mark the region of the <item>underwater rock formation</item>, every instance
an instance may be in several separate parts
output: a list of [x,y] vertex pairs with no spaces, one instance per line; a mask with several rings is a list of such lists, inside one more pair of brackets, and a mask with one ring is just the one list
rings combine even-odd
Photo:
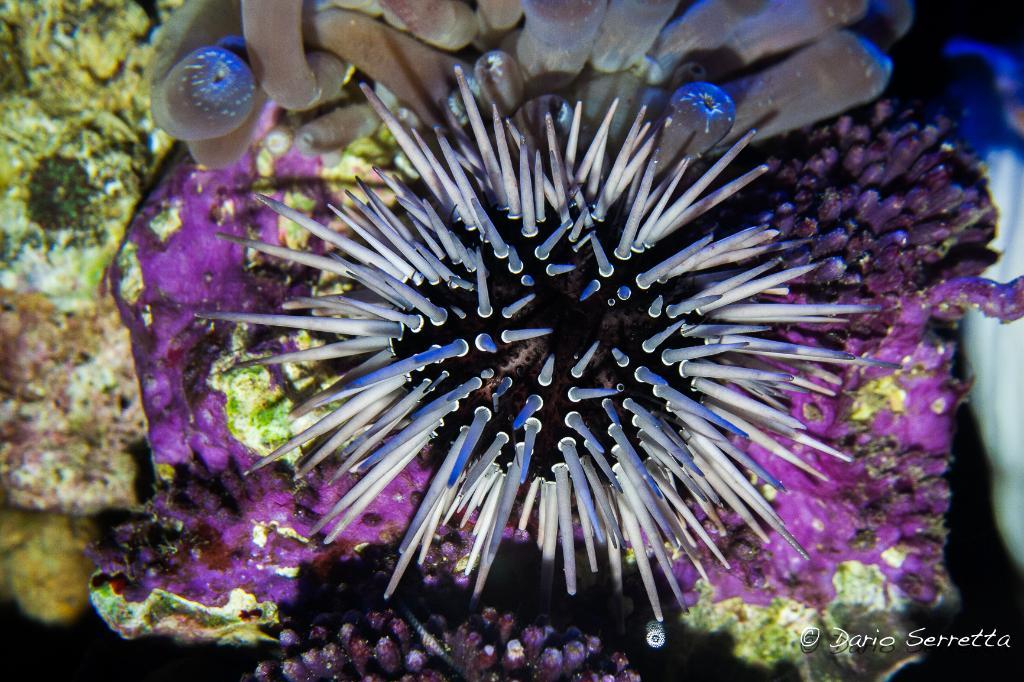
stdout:
[[[853,464],[821,459],[799,444],[791,449],[828,478],[782,471],[778,460],[754,448],[755,459],[787,485],[771,503],[812,558],[804,562],[776,535],[763,544],[728,513],[722,550],[734,567],[726,573],[705,553],[711,581],[699,582],[689,562],[676,562],[676,574],[693,609],[682,620],[699,631],[726,629],[736,636],[735,655],[765,666],[784,660],[815,666],[798,648],[801,628],[847,616],[886,618],[899,630],[907,628],[910,609],[947,607],[951,593],[941,561],[948,493],[944,479],[956,408],[966,390],[950,374],[955,345],[932,331],[999,289],[973,277],[995,256],[984,247],[991,235],[993,214],[976,161],[953,140],[947,120],[930,121],[886,103],[781,141],[770,149],[769,173],[708,218],[721,221],[762,220],[790,236],[809,239],[818,259],[829,259],[839,282],[821,286],[828,301],[883,304],[883,309],[827,336],[832,346],[902,364],[901,369],[855,368],[822,377],[839,388],[837,398],[798,393],[793,413],[806,422],[809,433],[851,453]],[[324,163],[292,153],[271,159],[262,147],[223,172],[184,165],[171,174],[142,210],[112,271],[112,283],[131,335],[160,485],[145,518],[124,526],[95,554],[102,573],[94,581],[93,602],[112,627],[133,635],[144,631],[124,628],[123,614],[158,592],[163,606],[141,620],[153,630],[193,639],[211,631],[211,619],[245,639],[256,639],[283,614],[312,621],[314,608],[301,598],[335,561],[357,558],[369,546],[395,543],[404,531],[433,467],[417,458],[335,544],[324,547],[309,537],[310,528],[346,488],[315,471],[296,483],[287,465],[241,473],[290,435],[287,412],[326,379],[305,368],[238,366],[239,361],[309,345],[307,334],[279,334],[260,328],[212,331],[192,316],[199,309],[267,311],[315,286],[304,269],[240,250],[214,236],[217,230],[305,248],[305,236],[254,202],[253,190],[268,192],[328,223],[325,204],[341,200],[339,187],[322,182]],[[436,549],[423,567],[426,584],[463,586],[464,538],[456,527],[439,531],[460,541]],[[222,607],[234,590],[248,596],[247,605],[227,614]],[[369,178],[352,152],[342,166]],[[626,593],[638,597],[643,591],[631,577]],[[791,331],[791,341],[813,341],[805,332]],[[849,665],[883,665],[866,657]],[[994,311],[1020,310],[1017,302]],[[179,614],[162,622],[157,613]]]
[[[160,493],[150,502],[151,520],[119,529],[116,549],[100,562],[105,573],[127,575],[129,581],[98,579],[94,584],[94,603],[117,629],[123,601],[142,601],[157,587],[189,613],[204,605],[220,604],[235,588],[274,602],[293,602],[302,588],[302,567],[328,558],[306,536],[315,514],[325,510],[317,494],[325,483],[295,491],[290,477],[270,469],[242,477],[252,448],[263,452],[289,436],[284,419],[292,403],[292,379],[300,386],[316,380],[260,367],[231,369],[240,358],[217,342],[211,347],[208,332],[194,324],[194,312],[227,294],[238,305],[252,307],[309,289],[299,271],[261,266],[250,272],[215,234],[217,226],[258,223],[268,238],[287,243],[299,236],[274,219],[254,214],[250,193],[270,177],[291,196],[314,207],[341,200],[341,191],[357,176],[372,173],[370,162],[389,163],[387,147],[364,139],[335,167],[324,169],[320,162],[294,153],[276,158],[263,146],[228,171],[210,172],[186,164],[170,175],[143,208],[113,268],[112,283],[126,323],[139,336],[133,352],[149,421],[149,436]],[[343,555],[361,543],[397,536],[409,516],[407,502],[374,519],[365,519],[340,551]],[[264,338],[266,348],[290,347],[295,340],[283,336]],[[427,470],[405,481],[407,497],[421,485]],[[188,619],[176,619],[172,626],[180,637],[190,638]],[[97,590],[115,603],[111,605],[97,597]],[[259,638],[256,618],[251,636]]]
[[0,11],[0,43],[4,57],[4,86],[0,100],[0,122],[6,132],[0,153],[0,287],[21,292],[34,291],[47,295],[63,312],[91,307],[105,270],[118,247],[136,204],[171,146],[171,138],[153,126],[143,72],[154,51],[145,39],[153,23],[140,6],[115,0],[87,0],[76,3],[46,0],[36,3],[7,3]]
[[131,508],[138,504],[135,483],[139,471],[132,451],[144,449],[144,420],[133,368],[124,358],[130,352],[129,337],[121,326],[112,299],[101,299],[92,309],[72,315],[60,312],[43,294],[0,291],[0,431],[0,486],[10,507],[88,516],[105,510]]
[[64,626],[73,624],[89,608],[89,598],[86,586],[94,565],[85,555],[86,546],[98,539],[99,529],[94,520],[53,513],[33,512],[0,507],[0,600],[13,602],[29,618],[48,625]]
[[[152,124],[144,70],[154,51],[147,38],[153,23],[140,4],[111,0],[41,0],[0,4],[0,125],[4,131],[0,151],[0,488],[11,570],[2,572],[19,585],[6,592],[28,616],[47,622],[72,623],[86,608],[88,563],[83,554],[84,545],[95,537],[96,525],[84,515],[136,506],[137,455],[145,461],[145,425],[127,337],[103,277],[121,243],[136,206],[172,146],[172,139]],[[38,533],[41,546],[32,548],[32,529]]]

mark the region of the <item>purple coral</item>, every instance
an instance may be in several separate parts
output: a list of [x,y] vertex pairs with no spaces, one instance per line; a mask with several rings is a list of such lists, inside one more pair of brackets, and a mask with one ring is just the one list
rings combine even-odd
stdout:
[[[941,567],[943,534],[934,522],[948,506],[948,487],[944,478],[956,410],[968,388],[953,377],[954,346],[931,336],[935,325],[957,320],[970,305],[1008,322],[1024,314],[1020,280],[1002,285],[976,277],[997,255],[986,247],[993,234],[996,216],[979,160],[954,139],[954,123],[945,116],[924,117],[917,111],[886,100],[856,114],[787,138],[770,147],[769,172],[721,209],[719,220],[764,222],[791,238],[813,238],[811,253],[830,265],[822,290],[831,300],[879,304],[882,312],[864,317],[858,326],[828,335],[852,351],[903,363],[888,387],[880,369],[844,372],[835,378],[837,397],[797,395],[793,411],[802,415],[811,433],[825,437],[856,456],[853,465],[823,462],[828,482],[796,477],[788,484],[789,494],[776,498],[781,516],[797,526],[792,531],[802,543],[819,547],[799,579],[790,567],[797,555],[776,542],[769,557],[740,539],[737,550],[747,555],[738,572],[713,576],[720,597],[737,594],[757,604],[773,591],[797,595],[803,603],[818,603],[833,592],[829,555],[879,566],[906,595],[921,603],[935,603],[945,579]],[[889,565],[880,555],[890,547],[908,555],[898,566]],[[792,329],[785,334],[792,340],[809,338]]]
[[[894,101],[882,101],[857,116],[842,116],[835,123],[791,136],[776,147],[778,157],[767,162],[770,169],[762,180],[747,188],[740,200],[724,205],[722,219],[768,223],[790,238],[815,237],[812,253],[818,259],[836,258],[834,292],[854,294],[860,301],[894,301],[911,290],[923,290],[940,283],[944,295],[935,294],[937,307],[941,298],[955,302],[952,290],[963,285],[957,278],[977,275],[998,256],[986,246],[994,234],[996,211],[989,198],[981,164],[953,138],[954,122],[946,115],[926,119],[914,108],[900,108]],[[962,302],[955,307],[935,310],[939,317],[957,318],[962,311]],[[985,297],[979,289],[971,301],[979,305]],[[763,211],[748,211],[757,206],[771,207]]]

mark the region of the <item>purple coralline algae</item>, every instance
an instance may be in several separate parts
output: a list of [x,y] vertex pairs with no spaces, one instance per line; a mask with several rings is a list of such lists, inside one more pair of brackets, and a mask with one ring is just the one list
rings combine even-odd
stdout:
[[[815,331],[794,327],[782,333],[789,341],[825,345],[899,364],[899,369],[873,366],[816,373],[837,395],[796,394],[792,410],[812,435],[854,456],[852,464],[834,460],[795,443],[786,454],[804,462],[802,473],[754,444],[753,457],[785,484],[786,491],[764,493],[811,559],[806,560],[774,533],[763,542],[731,513],[723,513],[718,545],[733,568],[726,572],[705,552],[710,582],[700,581],[690,561],[676,561],[676,573],[691,609],[681,620],[694,630],[727,630],[737,638],[733,654],[752,663],[815,665],[798,647],[802,626],[875,616],[905,630],[910,606],[940,610],[954,598],[941,560],[949,491],[945,480],[955,412],[968,387],[952,375],[955,343],[937,332],[972,306],[1009,321],[1024,309],[1020,281],[1002,286],[975,277],[996,255],[986,249],[995,218],[978,164],[954,139],[947,119],[927,120],[885,101],[855,115],[789,137],[760,152],[769,156],[769,172],[707,219],[744,224],[768,223],[787,237],[811,239],[813,255],[831,271],[811,300],[882,305],[882,311]],[[325,162],[291,153],[271,159],[258,148],[224,170],[210,171],[186,163],[175,168],[143,206],[112,269],[111,281],[132,340],[159,484],[144,516],[121,526],[94,553],[99,570],[93,581],[93,602],[112,627],[127,635],[161,633],[194,640],[230,634],[230,641],[253,641],[300,612],[308,629],[319,609],[302,596],[327,579],[337,562],[358,559],[369,547],[394,544],[404,533],[435,463],[417,458],[334,544],[323,546],[309,529],[351,483],[331,483],[317,470],[296,481],[286,465],[244,473],[255,461],[291,436],[287,412],[325,380],[308,367],[246,366],[244,360],[307,345],[304,334],[280,334],[264,329],[209,325],[194,318],[199,310],[274,311],[286,299],[310,291],[308,270],[244,252],[215,236],[216,231],[305,248],[304,237],[252,198],[260,190],[327,222],[326,203],[342,201],[340,184],[325,181]],[[425,589],[445,585],[457,591],[467,585],[459,530],[443,526],[438,532],[454,541],[435,545],[422,569]],[[335,624],[322,635],[305,629],[293,645],[282,641],[287,661],[308,652],[319,660],[342,634]],[[364,612],[352,624],[374,648],[376,665],[392,658]],[[793,288],[794,302],[808,301],[808,287]],[[852,668],[874,665],[867,658],[840,664]],[[627,594],[643,594],[636,581],[627,581]],[[368,168],[355,163],[351,170],[369,178]]]
[[[832,577],[837,562],[853,560],[877,566],[901,593],[922,604],[939,598],[945,581],[941,559],[945,531],[940,520],[948,504],[948,488],[944,479],[956,409],[969,387],[953,377],[954,342],[935,333],[941,323],[956,320],[969,305],[1007,321],[1022,316],[1021,279],[1004,286],[974,276],[996,257],[984,247],[993,234],[995,217],[977,161],[951,142],[952,122],[941,117],[929,122],[883,101],[858,118],[849,116],[781,144],[792,157],[771,162],[773,171],[731,206],[772,206],[757,217],[791,235],[815,237],[814,253],[820,258],[833,258],[843,274],[826,286],[831,299],[882,304],[883,311],[829,335],[842,340],[846,349],[900,364],[900,369],[864,368],[835,376],[838,398],[803,393],[793,404],[810,432],[857,456],[852,464],[819,460],[826,481],[810,476],[784,478],[788,490],[773,502],[799,539],[813,549],[809,563],[801,561],[774,538],[767,553],[746,542],[746,555],[733,572],[711,578],[718,595],[736,594],[757,602],[778,594],[798,595],[802,603],[826,603],[833,595]],[[782,476],[777,459],[766,459],[770,472]]]
[[[216,231],[256,223],[265,238],[288,240],[273,218],[255,216],[251,196],[258,173],[254,153],[228,171],[209,172],[187,164],[171,175],[146,203],[112,270],[116,297],[133,338],[136,367],[149,420],[149,438],[161,491],[150,503],[151,518],[145,523],[122,526],[115,540],[125,554],[104,555],[102,570],[128,578],[124,595],[128,601],[142,600],[157,588],[187,600],[213,605],[239,587],[261,599],[287,603],[297,598],[301,567],[331,559],[305,536],[316,515],[325,511],[322,495],[337,495],[341,486],[324,487],[322,480],[297,491],[288,476],[270,469],[242,477],[251,460],[251,450],[282,439],[282,420],[290,402],[282,389],[289,381],[280,373],[257,369],[230,369],[238,357],[193,320],[195,311],[225,300],[242,307],[256,309],[308,288],[295,271],[244,266],[231,246],[215,236]],[[291,182],[320,207],[339,198],[320,189],[320,163],[292,155],[274,161],[274,183]],[[385,541],[403,529],[410,501],[360,521],[349,536],[351,543],[330,551],[343,554],[361,543]],[[405,478],[406,498],[421,484],[425,472]],[[121,580],[96,580],[107,593],[120,593]],[[369,143],[361,149],[365,157],[381,151]],[[292,342],[264,338],[265,348]],[[363,174],[371,169],[355,166]]]

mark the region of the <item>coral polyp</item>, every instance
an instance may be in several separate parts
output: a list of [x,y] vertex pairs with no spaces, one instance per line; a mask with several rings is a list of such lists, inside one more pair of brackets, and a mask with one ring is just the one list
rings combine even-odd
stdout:
[[378,170],[405,215],[400,218],[375,190],[362,183],[365,200],[350,193],[353,207],[331,208],[358,242],[271,198],[259,197],[266,206],[313,234],[332,250],[326,254],[226,236],[242,246],[321,271],[344,282],[346,291],[292,299],[281,313],[207,312],[205,318],[299,329],[329,338],[323,345],[251,361],[260,364],[356,358],[329,386],[295,409],[299,416],[319,409],[319,419],[252,465],[259,469],[302,447],[299,476],[318,466],[332,466],[334,479],[352,474],[354,483],[312,529],[331,543],[356,521],[425,447],[438,466],[397,549],[401,555],[385,594],[391,594],[414,559],[424,560],[438,526],[459,514],[464,525],[473,518],[474,543],[464,571],[478,570],[472,597],[479,597],[506,530],[530,529],[542,551],[542,593],[550,599],[559,546],[566,592],[577,592],[576,540],[583,538],[589,571],[598,572],[600,546],[621,594],[623,552],[630,546],[656,617],[663,615],[648,553],[661,568],[680,607],[686,605],[666,548],[686,554],[702,574],[698,541],[728,566],[700,519],[724,531],[717,509],[730,508],[764,541],[770,528],[807,556],[753,482],[784,490],[743,448],[752,441],[810,473],[818,473],[786,448],[789,440],[844,460],[846,455],[805,433],[805,425],[787,411],[787,396],[794,391],[835,395],[819,363],[878,364],[843,351],[783,341],[774,334],[781,325],[842,325],[848,315],[878,310],[869,304],[816,303],[799,283],[830,269],[808,259],[804,240],[788,240],[766,225],[718,227],[699,218],[764,173],[762,165],[722,183],[722,174],[756,133],[750,130],[712,164],[690,175],[691,157],[662,165],[659,143],[671,119],[647,121],[641,109],[618,146],[610,142],[614,103],[593,136],[582,135],[579,103],[566,131],[559,131],[550,112],[534,125],[523,116],[503,119],[493,104],[488,126],[460,69],[455,69],[469,128],[437,129],[435,149],[403,125],[366,85],[362,89],[424,182],[422,193]]
[[[613,679],[623,682],[634,682],[641,679],[626,656],[598,637],[571,627],[561,631],[541,617],[536,623],[525,622],[514,614],[486,607],[473,614],[446,615],[435,601],[431,607],[407,603],[404,598],[385,603],[381,596],[388,579],[386,573],[366,565],[376,560],[366,556],[360,565],[341,566],[337,586],[318,589],[318,614],[314,623],[284,618],[277,639],[281,650],[258,664],[252,674],[242,677],[243,682],[299,681],[356,679],[475,680],[555,680],[571,678],[581,680]],[[426,614],[422,620],[415,615],[415,609]],[[378,555],[385,553],[378,550],[369,554]]]

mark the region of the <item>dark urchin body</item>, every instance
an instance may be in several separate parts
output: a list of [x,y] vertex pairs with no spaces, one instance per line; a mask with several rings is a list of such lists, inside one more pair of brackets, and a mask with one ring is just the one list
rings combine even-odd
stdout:
[[641,110],[621,147],[609,149],[608,132],[615,106],[590,140],[581,145],[580,106],[561,142],[549,115],[541,125],[499,119],[496,107],[488,130],[461,74],[457,73],[470,127],[439,130],[434,148],[404,128],[367,87],[363,89],[421,176],[427,191],[419,193],[380,172],[405,213],[401,218],[365,185],[367,199],[335,213],[361,241],[354,241],[267,197],[263,202],[336,248],[326,257],[242,239],[245,246],[323,270],[354,282],[346,295],[299,299],[285,307],[311,309],[312,315],[211,314],[207,317],[306,329],[344,337],[342,341],[262,360],[269,363],[355,356],[360,362],[297,411],[324,410],[320,420],[259,461],[264,466],[299,446],[307,446],[299,475],[326,460],[339,462],[334,475],[363,474],[318,525],[330,542],[366,509],[424,446],[431,445],[440,465],[402,541],[389,595],[411,562],[425,556],[439,524],[457,514],[473,519],[474,543],[465,570],[479,569],[473,597],[480,594],[506,527],[534,528],[543,557],[542,588],[549,595],[559,544],[567,591],[576,592],[575,528],[580,527],[591,571],[598,570],[600,548],[621,591],[622,552],[631,545],[657,618],[662,617],[648,552],[661,567],[679,603],[684,604],[665,546],[688,555],[703,574],[695,549],[700,540],[727,566],[704,525],[725,533],[715,508],[730,507],[764,540],[764,523],[804,553],[747,475],[781,488],[743,449],[751,440],[812,474],[818,473],[790,452],[787,440],[839,457],[845,456],[808,435],[787,409],[787,391],[830,391],[831,375],[816,363],[870,363],[846,353],[777,341],[772,329],[781,324],[842,323],[842,317],[871,307],[789,302],[789,286],[818,266],[785,264],[780,256],[802,245],[763,225],[716,233],[694,229],[693,220],[764,173],[761,166],[711,192],[705,191],[753,136],[749,132],[689,186],[680,187],[689,159],[659,169],[658,137],[668,121],[646,123]]

